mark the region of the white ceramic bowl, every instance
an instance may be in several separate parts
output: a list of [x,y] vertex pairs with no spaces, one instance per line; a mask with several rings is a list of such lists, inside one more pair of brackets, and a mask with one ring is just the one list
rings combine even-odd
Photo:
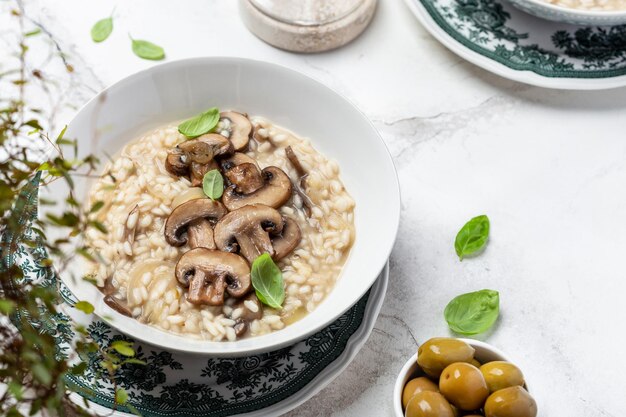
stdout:
[[626,24],[626,10],[620,11],[600,11],[576,9],[548,3],[542,0],[509,0],[514,6],[526,12],[541,18],[554,21],[587,26],[604,26]]
[[[402,396],[403,388],[410,379],[421,376],[426,376],[417,364],[417,353],[406,362],[398,376],[394,387],[393,400],[394,414],[398,417],[404,417],[402,402]],[[515,363],[500,350],[484,342],[472,339],[466,339],[462,338],[458,340],[464,341],[470,345],[475,349],[475,357],[479,362],[484,363],[492,361],[505,361]],[[528,389],[527,383],[525,386]]]
[[[355,215],[356,238],[351,253],[334,289],[314,312],[282,330],[266,335],[230,342],[213,342],[193,339],[160,330],[114,312],[102,300],[103,296],[95,287],[81,280],[84,265],[75,261],[61,277],[77,299],[90,301],[95,307],[95,313],[119,330],[135,338],[166,349],[218,356],[239,356],[276,349],[293,343],[327,326],[358,301],[372,285],[388,259],[397,233],[400,209],[399,186],[392,159],[383,141],[369,120],[349,101],[321,83],[291,69],[268,63],[238,58],[215,58],[189,59],[162,64],[130,76],[103,91],[82,108],[69,125],[66,137],[79,139],[79,150],[82,155],[93,153],[104,157],[105,152],[112,155],[130,140],[151,128],[192,116],[213,106],[247,112],[252,115],[262,115],[310,140],[320,152],[339,163],[341,176],[348,191],[356,202]],[[55,196],[63,196],[62,182],[58,181],[42,191]],[[86,181],[77,181],[78,201],[84,201],[88,187]]]

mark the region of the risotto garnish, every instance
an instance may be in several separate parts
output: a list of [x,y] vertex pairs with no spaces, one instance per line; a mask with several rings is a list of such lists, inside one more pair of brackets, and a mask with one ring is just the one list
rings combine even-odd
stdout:
[[221,113],[214,108],[184,123],[159,128],[127,144],[91,188],[89,203],[104,202],[104,207],[96,214],[109,233],[92,230],[87,231],[86,242],[99,260],[92,263],[90,273],[104,294],[104,300],[113,310],[164,330],[195,338],[216,341],[232,341],[244,337],[261,335],[284,328],[315,309],[332,289],[340,274],[354,239],[354,203],[341,182],[338,165],[315,150],[309,142],[263,118],[230,111]]

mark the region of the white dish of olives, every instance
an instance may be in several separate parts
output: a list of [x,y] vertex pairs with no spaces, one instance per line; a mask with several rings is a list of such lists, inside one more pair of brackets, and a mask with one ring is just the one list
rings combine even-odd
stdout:
[[432,338],[421,345],[416,354],[409,359],[400,372],[395,385],[393,403],[396,417],[455,417],[463,415],[469,417],[537,417],[537,404],[529,393],[527,384],[521,370],[510,361],[503,352],[486,343],[469,339],[443,338]]

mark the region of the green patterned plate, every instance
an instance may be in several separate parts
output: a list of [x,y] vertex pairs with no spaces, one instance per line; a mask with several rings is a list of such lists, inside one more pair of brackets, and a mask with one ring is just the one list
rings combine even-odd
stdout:
[[530,15],[501,0],[405,0],[409,7],[429,32],[449,49],[463,58],[487,70],[509,79],[543,87],[562,89],[608,89],[626,85],[626,25],[601,27],[583,27],[544,20]]
[[[247,357],[222,359],[165,351],[146,344],[136,342],[115,330],[94,315],[88,316],[70,307],[76,300],[60,280],[39,263],[47,257],[43,247],[32,248],[20,243],[19,237],[4,235],[1,248],[17,247],[14,253],[1,252],[6,265],[19,264],[25,272],[26,277],[41,286],[58,286],[65,302],[59,313],[40,324],[42,331],[52,334],[58,341],[58,354],[64,357],[72,355],[70,344],[74,336],[70,322],[78,322],[86,326],[93,339],[105,347],[115,340],[127,340],[135,343],[136,357],[148,365],[127,365],[120,370],[116,380],[129,394],[129,402],[145,417],[184,417],[263,416],[280,415],[301,404],[319,391],[343,371],[354,358],[370,334],[383,302],[388,280],[388,264],[375,283],[362,299],[331,325],[296,344],[276,351]],[[96,378],[99,360],[95,356],[90,359],[85,376],[68,378],[68,385],[91,403],[95,411],[108,416],[114,404],[114,390],[112,385]],[[27,221],[36,218],[37,190],[35,179],[32,189],[22,195],[21,204],[15,209],[24,213],[20,221]],[[118,406],[116,414],[129,413],[129,408]],[[78,394],[72,394],[76,401],[82,400]]]

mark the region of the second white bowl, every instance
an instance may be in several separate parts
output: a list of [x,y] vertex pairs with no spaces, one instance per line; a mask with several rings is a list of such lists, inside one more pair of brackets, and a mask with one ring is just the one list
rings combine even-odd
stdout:
[[[396,380],[393,395],[393,406],[396,417],[404,417],[404,413],[402,405],[402,394],[404,387],[409,380],[421,376],[426,376],[417,364],[417,352],[406,363],[401,370]],[[460,338],[463,341],[472,346],[475,350],[475,359],[482,363],[494,361],[503,361],[515,363],[500,350],[486,343],[477,340]],[[525,386],[528,389],[527,383]]]
[[588,26],[608,26],[626,24],[626,10],[601,11],[578,9],[552,4],[542,0],[509,0],[514,6],[528,13],[541,18],[553,21]]

